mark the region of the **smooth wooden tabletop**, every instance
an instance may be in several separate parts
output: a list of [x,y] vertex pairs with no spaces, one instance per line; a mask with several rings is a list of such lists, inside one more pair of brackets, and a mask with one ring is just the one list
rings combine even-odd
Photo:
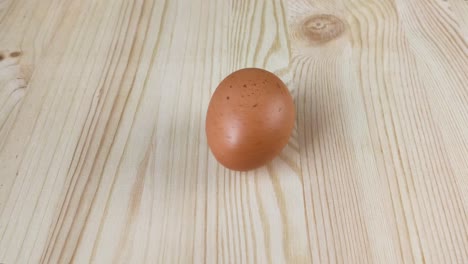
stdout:
[[[468,1],[461,0],[123,0],[0,0],[0,263],[422,263],[468,263]],[[230,171],[218,164],[208,149],[205,133],[205,115],[210,98],[218,83],[229,73],[244,67],[259,67],[274,72],[287,84],[295,99],[297,118],[292,138],[279,157],[264,167],[245,173]]]

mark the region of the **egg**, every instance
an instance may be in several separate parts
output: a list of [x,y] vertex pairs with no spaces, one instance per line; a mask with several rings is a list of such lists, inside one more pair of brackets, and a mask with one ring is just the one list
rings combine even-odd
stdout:
[[276,75],[263,69],[253,68],[245,68],[231,74],[221,81],[211,98],[206,115],[206,131],[207,141],[211,151],[219,163],[230,169],[238,171],[245,171],[254,169],[264,165],[273,159],[279,154],[288,142],[295,123],[295,109],[293,99],[286,86]]

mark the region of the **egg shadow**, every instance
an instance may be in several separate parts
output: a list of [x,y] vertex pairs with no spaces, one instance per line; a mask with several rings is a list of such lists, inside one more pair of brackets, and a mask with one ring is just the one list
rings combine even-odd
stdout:
[[329,144],[333,137],[330,133],[342,117],[341,109],[342,91],[343,87],[336,81],[336,74],[334,65],[328,65],[331,67],[320,67],[311,65],[310,67],[316,67],[314,71],[310,71],[305,75],[294,76],[292,80],[293,84],[292,94],[296,107],[296,123],[295,130],[289,144],[293,144],[297,142],[298,151],[302,160],[304,156],[308,159],[314,158],[315,153],[319,152],[322,144]]

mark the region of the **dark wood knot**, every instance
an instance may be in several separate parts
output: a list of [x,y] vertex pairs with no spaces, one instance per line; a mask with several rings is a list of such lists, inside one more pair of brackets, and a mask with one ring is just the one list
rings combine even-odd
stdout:
[[10,55],[10,57],[15,58],[13,57],[18,57],[23,54],[19,51],[14,51],[16,52],[11,52]]
[[309,17],[302,22],[302,27],[301,29],[303,34],[310,42],[315,43],[325,43],[340,36],[345,30],[345,23],[341,20],[335,16],[326,14],[322,14]]

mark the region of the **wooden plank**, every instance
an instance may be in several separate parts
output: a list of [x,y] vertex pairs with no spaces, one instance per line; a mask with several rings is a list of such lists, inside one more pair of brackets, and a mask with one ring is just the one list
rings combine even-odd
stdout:
[[292,1],[288,9],[293,48],[293,61],[295,76],[299,84],[298,111],[301,115],[298,120],[300,146],[307,146],[300,152],[304,177],[307,216],[314,229],[309,229],[311,250],[316,262],[361,262],[371,261],[376,263],[421,262],[427,261],[433,263],[448,262],[461,263],[468,258],[466,205],[467,145],[467,123],[466,70],[468,66],[465,40],[451,21],[455,19],[436,7],[434,3],[398,1]]
[[[0,0],[0,263],[145,263],[463,263],[468,261],[468,102],[468,54],[463,0],[406,1],[402,0],[350,1],[301,0],[183,1],[156,0],[114,1]],[[209,152],[204,133],[205,112],[211,95],[219,81],[232,71],[244,67],[261,67],[279,74],[292,91],[297,106],[297,123],[291,140],[279,157],[265,167],[246,173],[232,172],[221,167]]]
[[[204,137],[203,120],[210,94],[220,80],[233,69],[254,65],[281,72],[287,67],[289,55],[283,7],[280,2],[267,3],[250,1],[237,4],[221,4],[216,1],[207,2],[137,1],[133,5],[123,1],[84,1],[72,7],[74,17],[63,14],[64,23],[58,28],[51,48],[56,54],[45,54],[41,60],[46,67],[37,70],[31,81],[16,121],[8,132],[0,157],[7,162],[0,173],[14,179],[4,189],[2,219],[1,259],[6,261],[77,262],[139,261],[157,259],[161,262],[186,262],[192,259],[198,262],[239,261],[308,261],[308,254],[301,192],[294,191],[301,186],[300,177],[285,177],[295,174],[297,154],[292,148],[292,154],[262,170],[241,175],[229,172],[219,166],[209,154]],[[15,140],[28,137],[29,141],[19,143]],[[219,256],[207,248],[218,248]],[[30,55],[24,48],[23,57]],[[207,9],[207,15],[199,15]]]

